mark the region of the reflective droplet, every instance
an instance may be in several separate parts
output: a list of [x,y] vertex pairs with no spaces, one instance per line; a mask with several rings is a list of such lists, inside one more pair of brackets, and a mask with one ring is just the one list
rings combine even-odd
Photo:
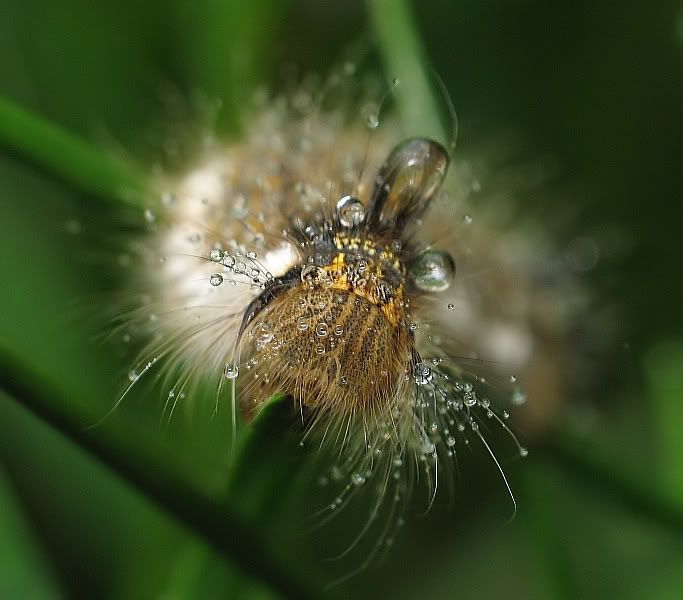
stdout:
[[446,438],[446,443],[448,447],[452,447],[455,446],[456,442],[456,439],[452,436],[450,436]]
[[315,330],[317,335],[321,337],[326,337],[328,334],[328,325],[324,322],[319,322],[316,326]]
[[413,261],[409,271],[415,286],[419,289],[426,292],[438,292],[446,290],[451,284],[455,275],[455,264],[450,254],[440,251],[430,250],[422,253]]
[[413,377],[417,385],[425,385],[431,382],[433,378],[433,372],[431,367],[428,363],[423,361],[415,365],[413,369]]
[[273,332],[272,327],[269,323],[264,322],[259,325],[257,329],[256,336],[257,341],[262,344],[266,344],[272,340],[274,336]]
[[473,220],[471,215],[467,214],[463,216],[463,222],[466,226],[467,225],[471,224]]
[[144,212],[144,217],[147,222],[152,223],[156,221],[156,215],[153,211],[149,209],[145,209]]
[[304,317],[299,317],[297,320],[297,329],[301,331],[305,331],[309,326],[308,320]]
[[373,111],[369,114],[368,115],[366,119],[366,125],[371,129],[376,129],[379,125],[379,117],[377,113]]
[[327,285],[330,283],[330,279],[327,273],[323,268],[313,265],[305,265],[301,271],[301,278],[302,282],[311,286],[318,286]]
[[223,260],[223,264],[227,267],[234,267],[236,260],[235,258],[226,252],[224,255]]
[[351,480],[354,485],[359,486],[363,484],[366,480],[364,476],[358,473],[354,473],[351,477]]
[[138,378],[138,374],[134,370],[130,370],[128,374],[128,379],[132,382],[136,381]]
[[223,255],[222,251],[219,249],[212,249],[209,254],[209,257],[211,261],[216,262],[221,262]]
[[360,225],[363,221],[365,216],[365,208],[358,198],[348,195],[341,198],[336,205],[337,214],[339,221],[343,227],[350,228]]
[[325,346],[321,344],[318,344],[315,349],[315,350],[318,355],[321,355],[325,353]]
[[521,447],[519,450],[520,456],[524,457],[528,456],[528,449]]
[[224,280],[223,276],[219,273],[212,273],[210,277],[210,284],[215,287],[219,286],[222,284]]
[[454,310],[455,306],[453,303],[449,303],[448,305],[448,309],[450,310]]
[[238,365],[231,363],[227,363],[225,369],[224,374],[227,379],[233,379],[237,378],[239,373],[239,369]]
[[511,399],[512,404],[518,406],[523,405],[526,401],[526,394],[519,389],[514,389]]
[[403,229],[408,223],[417,224],[442,184],[448,167],[449,159],[446,149],[435,141],[424,138],[411,138],[396,146],[380,169],[375,181],[375,185],[367,210],[367,221],[371,229],[378,225],[399,229]]

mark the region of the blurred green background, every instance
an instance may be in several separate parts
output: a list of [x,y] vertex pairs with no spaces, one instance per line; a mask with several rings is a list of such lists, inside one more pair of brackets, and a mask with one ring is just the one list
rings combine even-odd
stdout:
[[[145,172],[178,154],[166,141],[192,122],[191,97],[221,98],[215,127],[223,136],[237,136],[246,89],[264,83],[277,90],[291,67],[326,74],[354,44],[368,44],[371,61],[391,60],[392,45],[376,33],[402,13],[404,2],[355,3],[326,1],[254,2],[220,0],[95,3],[78,0],[0,0],[0,96],[13,104],[0,105],[0,325],[2,390],[0,400],[0,598],[265,598],[289,596],[440,598],[683,598],[683,347],[680,249],[683,130],[683,7],[677,2],[420,1],[411,27],[452,96],[459,115],[463,153],[479,139],[513,131],[518,160],[550,159],[556,166],[548,192],[525,209],[548,220],[571,214],[571,229],[556,232],[559,246],[582,234],[617,241],[586,277],[599,318],[616,325],[581,398],[570,398],[564,417],[536,443],[527,461],[504,461],[519,505],[517,519],[505,525],[509,502],[486,455],[466,459],[454,501],[444,498],[423,518],[416,503],[389,553],[358,576],[329,591],[322,586],[348,567],[320,560],[341,549],[333,544],[356,517],[353,509],[327,528],[309,531],[298,519],[315,505],[296,466],[301,460],[274,413],[253,433],[236,472],[229,474],[228,414],[224,407],[214,419],[208,406],[161,426],[159,392],[153,385],[141,390],[99,429],[83,429],[111,406],[132,358],[121,344],[104,344],[106,291],[117,286],[117,234],[131,226],[130,209],[95,199],[103,177],[97,157],[122,156]],[[12,105],[90,142],[95,157],[79,176],[59,174],[46,130],[23,125]]]

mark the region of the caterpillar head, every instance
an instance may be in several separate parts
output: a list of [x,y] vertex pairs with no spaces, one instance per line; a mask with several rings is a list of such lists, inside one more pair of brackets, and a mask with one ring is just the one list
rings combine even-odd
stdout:
[[255,406],[274,392],[292,393],[301,406],[321,414],[347,418],[353,415],[376,421],[400,407],[400,401],[409,398],[405,391],[421,361],[410,319],[410,301],[415,296],[447,289],[456,270],[450,255],[431,250],[423,251],[413,238],[416,226],[442,185],[449,163],[447,151],[435,141],[415,137],[396,146],[380,169],[367,198],[345,195],[333,203],[333,210],[315,213],[305,220],[299,217],[289,221],[290,237],[296,240],[300,249],[300,260],[282,276],[270,279],[246,309],[239,334],[242,353],[248,353],[253,367],[246,376],[246,396]]

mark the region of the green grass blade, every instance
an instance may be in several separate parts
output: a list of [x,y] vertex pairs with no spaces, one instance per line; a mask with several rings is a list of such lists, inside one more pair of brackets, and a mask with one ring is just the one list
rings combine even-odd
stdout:
[[386,72],[390,79],[398,78],[399,84],[396,94],[398,110],[405,135],[412,136],[431,137],[449,146],[451,134],[445,135],[439,116],[439,108],[431,91],[430,80],[426,73],[427,57],[407,0],[367,0],[367,10],[372,28],[378,41]]
[[662,342],[647,354],[645,365],[653,407],[658,454],[655,470],[659,473],[662,481],[662,492],[683,506],[683,437],[681,433],[683,425],[683,343],[679,342]]
[[268,81],[268,71],[272,66],[272,46],[276,27],[283,21],[279,18],[284,8],[283,3],[265,0],[246,2],[239,0],[209,0],[204,2],[201,11],[194,10],[194,5],[181,2],[174,3],[179,14],[186,42],[183,50],[192,85],[211,100],[221,100],[221,106],[216,117],[216,127],[221,132],[235,133],[239,129],[251,91]]
[[103,200],[140,208],[148,191],[148,183],[144,176],[131,165],[106,154],[54,124],[28,112],[5,98],[0,98],[0,144],[78,190]]
[[65,412],[60,408],[68,405],[67,401],[60,401],[59,391],[17,356],[4,340],[0,337],[0,388],[26,408],[97,458],[166,511],[232,561],[247,575],[268,584],[275,591],[286,597],[309,598],[312,594],[293,572],[269,554],[265,541],[227,502],[216,499],[203,489],[199,482],[193,481],[169,468],[170,458],[164,459],[162,450],[154,446],[146,436],[127,427],[125,431],[117,431],[105,425],[94,429],[84,429],[82,423],[89,422],[84,416]]

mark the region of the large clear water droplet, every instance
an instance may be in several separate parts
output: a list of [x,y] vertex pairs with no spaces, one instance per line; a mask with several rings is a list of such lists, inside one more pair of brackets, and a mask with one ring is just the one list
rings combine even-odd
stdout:
[[411,138],[395,147],[381,168],[376,178],[374,190],[368,206],[368,224],[372,229],[378,226],[394,228],[400,230],[410,223],[416,223],[427,209],[431,201],[442,185],[449,163],[448,153],[442,145],[432,140],[423,138]]
[[358,198],[348,195],[341,198],[336,205],[337,214],[339,221],[343,227],[350,228],[360,225],[363,221],[365,217],[365,208]]
[[215,287],[219,286],[222,284],[224,280],[223,276],[219,273],[212,273],[210,277],[210,284]]
[[421,290],[427,292],[438,292],[446,290],[451,284],[454,278],[456,269],[455,264],[449,253],[434,250],[430,250],[422,253],[414,260],[410,267],[409,272],[415,286]]

